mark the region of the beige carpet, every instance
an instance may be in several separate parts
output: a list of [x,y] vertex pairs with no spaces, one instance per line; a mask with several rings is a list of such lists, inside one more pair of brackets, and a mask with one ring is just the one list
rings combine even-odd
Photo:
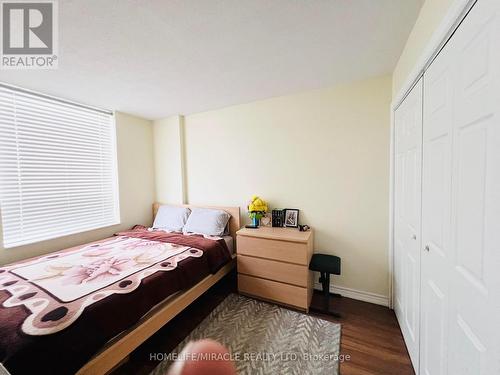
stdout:
[[[231,294],[196,328],[174,349],[173,353],[179,353],[189,341],[205,338],[211,338],[225,345],[230,351],[235,359],[235,363],[239,374],[294,374],[301,375],[338,374],[338,357],[339,353],[341,328],[340,324],[330,322],[274,305],[235,294]],[[164,375],[172,362],[165,360],[152,373],[152,375]]]

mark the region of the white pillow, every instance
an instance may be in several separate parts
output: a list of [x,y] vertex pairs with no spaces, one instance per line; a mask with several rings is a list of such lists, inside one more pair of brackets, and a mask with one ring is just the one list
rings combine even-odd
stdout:
[[184,226],[186,223],[191,212],[189,208],[167,205],[161,205],[158,210],[153,224],[153,228],[158,229],[169,231],[180,232],[182,231]]
[[229,220],[230,216],[228,213],[222,210],[201,208],[193,208],[191,213],[183,229],[183,233],[197,233],[212,236],[221,236],[225,232],[225,228]]

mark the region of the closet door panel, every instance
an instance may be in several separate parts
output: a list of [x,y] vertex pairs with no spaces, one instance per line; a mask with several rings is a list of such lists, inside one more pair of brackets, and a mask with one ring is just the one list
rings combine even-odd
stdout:
[[419,347],[420,293],[420,252],[421,186],[421,174],[422,116],[422,83],[420,80],[395,113],[395,138],[396,142],[395,171],[395,250],[394,258],[395,272],[395,310],[414,367],[418,368]]
[[421,342],[420,373],[425,375],[446,374],[446,357],[448,338],[449,282],[448,278],[452,253],[450,244],[451,200],[451,163],[453,112],[453,49],[449,43],[441,52],[424,76],[423,160],[422,207],[422,262],[421,285]]
[[405,220],[406,226],[405,234],[407,239],[407,244],[404,259],[404,269],[406,281],[406,288],[404,292],[406,305],[404,317],[404,323],[412,341],[417,341],[418,335],[419,281],[420,264],[419,259],[420,255],[417,247],[415,238],[420,232],[420,187],[421,151],[416,147],[420,147],[420,142],[415,142],[415,137],[421,134],[416,135],[415,129],[418,119],[415,115],[415,108],[411,107],[409,113],[407,125],[409,127],[407,135],[407,144],[408,148],[406,154],[405,194],[404,198],[405,210]]
[[404,277],[402,257],[404,251],[404,245],[402,241],[401,227],[402,219],[402,208],[400,202],[402,202],[404,183],[403,185],[404,177],[404,162],[405,158],[403,153],[399,154],[397,153],[395,160],[395,220],[395,226],[394,230],[395,234],[394,259],[394,288],[395,310],[402,314],[403,308],[403,295]]
[[456,102],[456,114],[453,126],[454,138],[453,157],[452,226],[452,245],[456,250],[451,277],[453,285],[451,294],[449,367],[452,374],[500,374],[500,267],[500,194],[500,55],[499,51],[500,29],[500,2],[493,0],[479,0],[454,36],[457,57],[454,95]]

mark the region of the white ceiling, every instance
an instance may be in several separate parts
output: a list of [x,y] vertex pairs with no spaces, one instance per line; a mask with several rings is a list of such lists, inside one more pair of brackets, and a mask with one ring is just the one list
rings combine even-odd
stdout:
[[138,0],[59,0],[60,25],[59,38],[59,68],[55,70],[0,70],[1,81],[95,106],[127,112],[151,119],[161,118],[173,114],[187,114],[336,84],[392,72],[417,15],[423,0]]

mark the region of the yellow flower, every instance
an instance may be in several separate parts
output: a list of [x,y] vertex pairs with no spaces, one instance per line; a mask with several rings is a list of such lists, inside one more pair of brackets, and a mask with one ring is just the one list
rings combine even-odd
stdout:
[[252,200],[250,204],[248,205],[248,209],[250,212],[255,211],[263,212],[267,212],[268,208],[267,203],[256,195],[254,195],[253,197],[252,195]]

